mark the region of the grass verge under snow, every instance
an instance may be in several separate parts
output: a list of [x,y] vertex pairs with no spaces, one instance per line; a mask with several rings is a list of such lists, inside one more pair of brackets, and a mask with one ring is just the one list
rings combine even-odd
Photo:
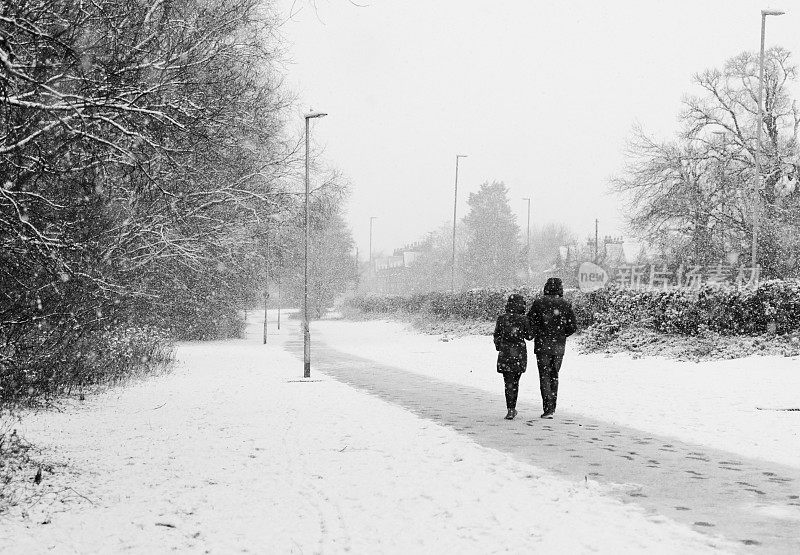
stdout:
[[[744,358],[754,355],[792,357],[800,356],[800,333],[780,335],[742,336],[725,336],[709,331],[693,336],[661,333],[648,329],[638,329],[627,327],[610,333],[592,328],[576,335],[574,341],[579,352],[610,354],[628,353],[635,358],[656,356],[685,361],[699,361]],[[348,310],[343,313],[348,319],[357,321],[374,320],[390,320],[410,324],[415,330],[428,335],[441,335],[447,340],[454,338],[477,335],[490,336],[494,330],[494,323],[483,320],[466,320],[455,318],[446,318],[401,312],[371,316]]]
[[679,360],[699,362],[709,360],[735,359],[753,356],[770,356],[795,357],[800,355],[800,340],[797,334],[749,336],[725,336],[709,331],[693,336],[666,334],[647,329],[624,328],[611,335],[600,334],[590,328],[587,332],[581,334],[576,337],[576,343],[579,350],[584,353],[593,353],[598,352],[606,354],[628,353],[634,358],[658,356]]

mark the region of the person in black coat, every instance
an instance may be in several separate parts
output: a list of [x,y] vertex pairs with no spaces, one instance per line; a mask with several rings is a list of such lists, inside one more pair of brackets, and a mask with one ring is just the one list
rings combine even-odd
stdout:
[[560,278],[549,278],[544,287],[544,296],[535,300],[527,314],[535,341],[534,351],[536,356],[540,380],[540,388],[543,404],[542,418],[552,418],[556,408],[558,385],[558,376],[565,351],[566,338],[574,333],[577,328],[575,315],[570,303],[563,298],[563,287]]
[[516,407],[520,376],[526,371],[527,363],[527,351],[525,341],[532,339],[530,324],[525,314],[526,303],[524,297],[518,294],[512,294],[508,298],[504,313],[498,317],[494,333],[494,345],[498,352],[497,371],[503,375],[505,383],[505,395],[508,412],[504,419],[512,420],[517,414]]

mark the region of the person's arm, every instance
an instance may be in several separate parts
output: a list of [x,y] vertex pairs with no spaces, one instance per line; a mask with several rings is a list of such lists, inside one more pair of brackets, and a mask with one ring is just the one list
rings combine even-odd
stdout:
[[573,334],[577,331],[577,323],[575,313],[570,303],[565,303],[567,308],[565,318],[566,318],[564,331],[566,336],[569,336]]
[[497,351],[500,351],[501,345],[500,339],[502,330],[502,323],[503,316],[498,317],[493,335],[494,344]]
[[537,333],[541,328],[541,316],[539,307],[537,299],[535,300],[532,305],[528,313],[529,331],[530,331],[531,339],[533,339]]
[[530,319],[527,315],[523,320],[523,335],[524,339],[529,341],[534,339],[534,334],[533,327],[531,324]]

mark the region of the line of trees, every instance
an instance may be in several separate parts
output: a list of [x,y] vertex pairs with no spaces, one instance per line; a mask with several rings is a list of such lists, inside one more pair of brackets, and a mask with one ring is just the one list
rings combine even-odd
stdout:
[[[261,0],[27,0],[1,2],[0,16],[0,400],[60,391],[73,385],[99,380],[167,355],[168,339],[212,338],[236,333],[241,324],[236,310],[253,299],[269,268],[285,252],[287,272],[297,267],[297,234],[278,234],[269,251],[260,248],[266,227],[279,221],[296,221],[301,201],[290,192],[302,169],[302,139],[286,126],[292,99],[284,92],[276,65],[280,54],[275,36],[279,24],[268,3]],[[346,247],[349,233],[332,214],[341,210],[342,184],[330,171],[315,198]]]
[[722,69],[710,69],[694,76],[694,82],[702,94],[686,97],[680,118],[682,127],[674,140],[658,141],[637,128],[630,142],[628,153],[629,162],[622,176],[612,179],[611,187],[629,201],[629,223],[634,233],[663,249],[676,262],[704,265],[738,257],[740,263],[750,263],[750,246],[753,236],[754,206],[761,206],[758,216],[758,261],[765,276],[780,278],[800,275],[800,194],[797,187],[799,154],[800,109],[793,95],[797,85],[797,70],[787,50],[778,47],[767,50],[765,60],[762,146],[761,151],[762,184],[755,204],[754,187],[756,181],[755,162],[758,109],[759,63],[757,54],[745,52],[727,61]]
[[[527,246],[526,230],[521,229],[511,208],[506,184],[495,181],[482,183],[479,189],[468,196],[469,211],[459,222],[456,240],[455,288],[459,290],[478,288],[504,289],[528,284],[528,267],[531,271],[531,286],[543,284],[543,273],[553,268],[559,256],[559,247],[574,242],[574,236],[568,228],[560,223],[532,227],[530,250]],[[420,293],[449,290],[451,286],[451,268],[453,252],[452,223],[430,232],[415,246],[418,256],[404,274],[398,288],[408,292]]]

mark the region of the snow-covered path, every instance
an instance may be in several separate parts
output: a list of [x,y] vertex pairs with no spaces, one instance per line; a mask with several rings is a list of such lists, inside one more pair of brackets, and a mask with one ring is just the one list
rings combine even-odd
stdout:
[[[41,457],[68,465],[46,473],[40,486],[42,500],[22,513],[17,511],[0,519],[0,550],[10,553],[162,553],[171,552],[344,553],[536,552],[702,552],[737,547],[613,498],[597,481],[567,481],[497,450],[483,447],[455,430],[424,419],[315,372],[312,381],[298,380],[302,365],[282,348],[282,341],[297,331],[295,326],[284,325],[282,338],[272,337],[270,345],[261,346],[259,322],[253,322],[248,340],[180,345],[175,372],[66,406],[63,411],[28,415],[20,431],[41,449]],[[76,495],[55,494],[69,488]]]
[[[520,402],[519,411],[529,416],[510,422],[502,420],[503,402],[499,387],[492,393],[480,388],[431,377],[427,371],[413,372],[385,363],[337,351],[318,339],[314,351],[317,370],[407,409],[422,417],[455,429],[482,445],[512,454],[518,459],[576,480],[591,478],[609,486],[618,497],[701,530],[713,532],[745,546],[757,546],[760,552],[788,553],[800,551],[800,468],[743,457],[733,453],[686,442],[560,410],[555,421],[543,421],[536,417],[539,407],[529,402]],[[369,323],[348,325],[354,335],[347,345],[353,345]],[[289,345],[298,356],[302,356],[302,343],[299,338]],[[441,368],[434,359],[430,361],[433,368]],[[384,340],[391,343],[391,335]]]
[[[570,339],[561,372],[558,406],[559,410],[684,441],[732,452],[742,456],[800,468],[800,411],[757,410],[757,407],[800,408],[800,357],[749,357],[741,359],[695,362],[683,362],[656,357],[635,359],[625,355],[605,356],[601,354],[579,355],[574,350]],[[496,353],[490,336],[470,335],[457,338],[419,334],[401,322],[372,320],[364,322],[324,320],[312,324],[313,337],[340,351],[456,384],[470,386],[497,394],[502,392],[502,379],[496,372]],[[531,359],[528,373],[523,377],[520,386],[520,399],[530,401],[541,409],[537,375]],[[504,415],[504,405],[500,403],[496,412]]]

